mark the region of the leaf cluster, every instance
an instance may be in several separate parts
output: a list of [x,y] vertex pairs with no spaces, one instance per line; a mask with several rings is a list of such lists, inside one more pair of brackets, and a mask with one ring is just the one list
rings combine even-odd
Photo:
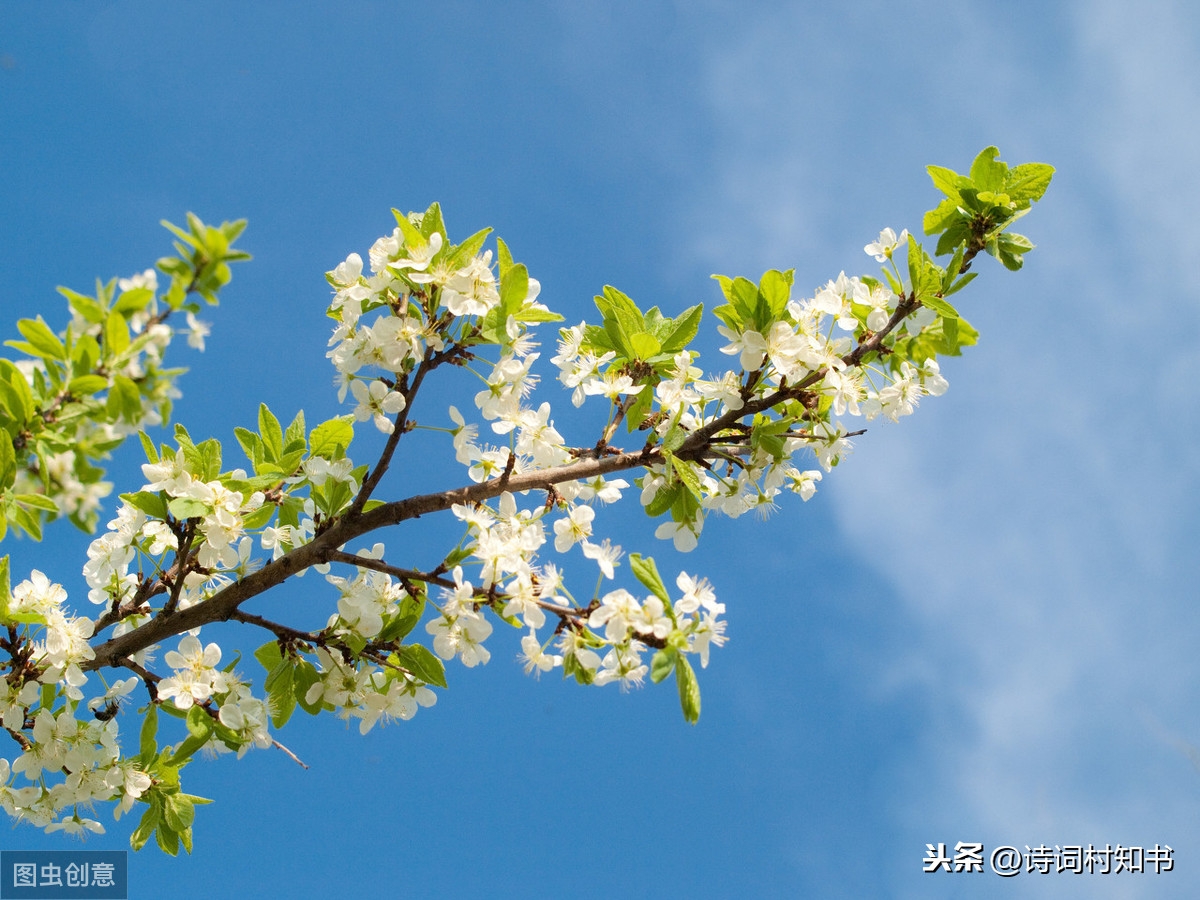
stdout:
[[976,251],[985,250],[1010,270],[1021,269],[1023,256],[1035,246],[1024,236],[1007,231],[1010,225],[1029,212],[1032,203],[1041,199],[1049,185],[1055,170],[1052,166],[1041,163],[1028,163],[1010,167],[998,158],[999,149],[990,145],[978,154],[966,176],[944,167],[929,166],[928,171],[935,185],[946,197],[939,205],[925,215],[923,225],[926,235],[940,235],[936,250],[938,256],[951,253],[959,244]]

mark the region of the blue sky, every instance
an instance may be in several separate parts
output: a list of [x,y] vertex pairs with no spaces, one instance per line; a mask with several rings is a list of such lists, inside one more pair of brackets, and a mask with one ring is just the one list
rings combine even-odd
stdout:
[[[451,687],[431,710],[362,738],[339,721],[294,720],[280,737],[312,767],[304,772],[276,752],[193,764],[187,788],[217,801],[199,812],[194,856],[172,861],[151,848],[130,859],[134,896],[321,896],[346,885],[398,895],[1053,897],[1195,896],[1200,880],[1196,586],[1187,562],[1197,533],[1197,406],[1191,396],[1200,305],[1194,265],[1200,22],[1172,3],[1012,3],[806,4],[626,2],[193,4],[51,2],[0,7],[0,308],[8,325],[21,315],[63,316],[55,288],[141,271],[170,246],[157,220],[249,218],[244,244],[255,255],[226,291],[206,354],[189,353],[177,420],[228,441],[264,400],[284,416],[303,406],[312,421],[339,412],[324,354],[328,291],[322,273],[390,228],[390,210],[442,203],[453,238],[492,224],[543,285],[542,299],[577,321],[606,282],[669,311],[717,299],[709,276],[795,267],[801,291],[872,263],[860,249],[885,226],[916,229],[935,196],[922,167],[931,162],[962,170],[983,145],[998,144],[1006,161],[1055,164],[1055,183],[1024,229],[1039,247],[1018,275],[985,261],[961,308],[983,335],[977,348],[943,366],[952,388],[897,426],[875,424],[809,504],[789,503],[770,521],[708,522],[700,551],[680,560],[631,512],[617,523],[625,548],[654,553],[665,570],[704,571],[727,604],[731,640],[702,674],[704,715],[695,729],[683,724],[671,686],[624,694],[526,678],[515,661],[518,635],[495,634],[488,667],[450,666]],[[1177,868],[1162,876],[921,875],[925,842],[1172,845]],[[40,566],[81,598],[85,539],[60,527],[41,545],[6,543],[17,573]],[[331,589],[311,575],[261,606],[327,615]],[[445,535],[424,524],[384,540],[430,559]],[[448,487],[414,464],[399,474],[394,491]],[[24,827],[0,834],[2,848],[57,846]],[[133,453],[113,461],[118,490],[138,487]],[[127,830],[106,820],[110,832],[89,847],[126,847]]]

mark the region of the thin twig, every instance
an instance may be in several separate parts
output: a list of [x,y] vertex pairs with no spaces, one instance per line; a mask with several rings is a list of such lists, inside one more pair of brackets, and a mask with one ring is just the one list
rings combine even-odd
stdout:
[[300,760],[291,750],[275,739],[272,739],[272,746],[277,749],[283,752],[302,768],[308,770],[310,767]]

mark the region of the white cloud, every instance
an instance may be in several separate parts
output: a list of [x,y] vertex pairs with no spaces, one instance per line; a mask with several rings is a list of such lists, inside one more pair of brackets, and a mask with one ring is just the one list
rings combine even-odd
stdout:
[[[909,658],[891,661],[889,683],[917,679],[939,708],[912,754],[908,828],[958,830],[940,839],[969,839],[972,828],[1007,843],[1116,841],[1194,845],[1197,774],[1182,746],[1200,741],[1195,591],[1182,573],[1197,518],[1184,498],[1197,496],[1196,331],[1197,162],[1195,24],[1172,8],[1087,3],[1063,23],[1067,44],[1036,58],[1009,62],[998,78],[1009,93],[979,103],[970,83],[947,86],[928,65],[897,73],[910,115],[926,120],[940,109],[956,108],[961,133],[998,129],[1011,145],[1054,147],[1059,176],[1044,204],[1027,221],[1039,249],[1027,271],[1013,276],[982,260],[986,286],[964,295],[967,309],[977,310],[985,343],[948,366],[951,394],[929,400],[902,426],[872,427],[854,457],[827,482],[848,541],[863,547],[902,526],[922,547],[901,566],[883,563],[922,635]],[[722,199],[744,225],[733,253],[750,272],[807,243],[826,250],[851,239],[822,232],[846,187],[811,180],[830,163],[821,138],[845,147],[844,131],[873,116],[853,83],[831,77],[823,102],[810,98],[820,67],[781,60],[781,36],[797,23],[785,16],[725,37],[712,65],[711,108],[725,136],[712,161]],[[982,35],[977,24],[959,21],[945,35],[949,68],[979,71],[978,47],[1020,46],[1027,38],[1017,18]],[[729,216],[714,218],[693,249],[701,259],[729,249]],[[774,117],[769,142],[754,134],[764,110],[847,110],[841,118]],[[846,156],[839,171],[882,184],[858,156]],[[1093,897],[1128,886],[1092,881],[1085,888]],[[932,763],[942,777],[934,792],[922,780]],[[833,39],[825,33],[808,36],[811,45]]]

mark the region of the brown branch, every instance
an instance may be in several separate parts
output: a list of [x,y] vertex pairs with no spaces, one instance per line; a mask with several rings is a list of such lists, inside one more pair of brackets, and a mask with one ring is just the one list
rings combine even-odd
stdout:
[[181,545],[176,553],[175,573],[171,585],[169,597],[162,610],[164,616],[172,615],[176,610],[186,577],[188,569],[188,559],[195,536],[196,530],[193,522],[179,523],[182,534]]
[[260,627],[272,632],[281,641],[297,641],[312,644],[323,644],[321,638],[317,635],[274,622],[263,617],[240,610],[234,610],[227,618],[231,620]]
[[33,744],[26,736],[19,731],[8,728],[4,728],[8,733],[21,747],[23,751],[27,752],[32,748]]
[[405,407],[398,415],[392,432],[374,468],[364,480],[363,484],[349,509],[344,514],[344,518],[351,518],[361,511],[386,473],[397,448],[399,441],[407,429],[408,418],[417,394],[427,374],[466,350],[457,343],[438,354],[427,348],[424,359],[416,366],[412,383],[402,390],[405,400]]
[[114,662],[113,665],[126,668],[138,675],[142,680],[152,702],[158,703],[157,684],[164,679],[160,676],[152,673],[130,658],[126,658]]
[[[505,477],[448,490],[385,503],[365,513],[353,507],[312,540],[224,588],[211,597],[169,617],[161,615],[123,635],[111,639],[95,649],[95,659],[83,663],[86,670],[121,664],[120,660],[166,638],[203,625],[236,617],[239,605],[313,566],[336,560],[372,568],[375,561],[339,557],[341,545],[368,533],[462,504],[480,503],[507,492],[518,493],[530,490],[545,490],[565,482],[590,479],[619,471],[656,465],[664,461],[660,448],[649,445],[638,451],[594,450],[565,465],[525,473],[506,473]],[[825,376],[829,367],[813,371],[795,385],[781,384],[778,389],[758,399],[750,398],[738,409],[729,411],[692,432],[674,453],[676,458],[698,462],[711,456],[714,437],[748,417],[800,396]],[[843,364],[857,366],[864,356],[879,349],[885,337],[918,306],[910,296],[901,300],[885,327],[870,336],[842,358]],[[381,459],[369,482],[372,490],[386,469],[386,460]],[[368,485],[366,481],[354,504],[365,503]],[[413,394],[424,374],[418,374],[408,393]],[[448,350],[439,363],[451,357]]]

